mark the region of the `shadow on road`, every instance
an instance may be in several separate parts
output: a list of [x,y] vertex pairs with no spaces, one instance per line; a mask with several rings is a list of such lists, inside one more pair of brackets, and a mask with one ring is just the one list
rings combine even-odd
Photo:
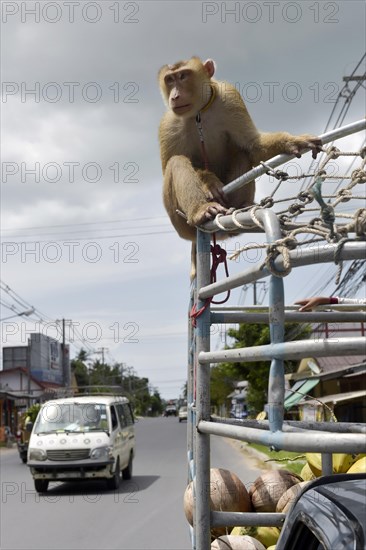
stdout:
[[43,496],[47,496],[78,495],[88,495],[111,494],[115,493],[132,495],[147,489],[160,478],[160,476],[154,475],[136,475],[130,480],[122,480],[119,489],[116,491],[108,490],[105,482],[101,480],[62,482],[51,482],[47,492]]

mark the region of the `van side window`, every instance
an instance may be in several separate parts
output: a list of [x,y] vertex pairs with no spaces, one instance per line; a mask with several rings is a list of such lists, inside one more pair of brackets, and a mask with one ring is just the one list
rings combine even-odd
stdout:
[[121,427],[123,428],[127,426],[127,424],[124,413],[123,406],[124,405],[119,404],[117,405],[116,406],[117,412]]
[[112,430],[115,430],[118,426],[117,415],[115,409],[115,408],[112,404],[111,409],[111,416],[112,426]]
[[134,423],[133,415],[132,412],[130,404],[123,404],[122,406],[124,410],[124,414],[126,421],[127,425],[133,425]]

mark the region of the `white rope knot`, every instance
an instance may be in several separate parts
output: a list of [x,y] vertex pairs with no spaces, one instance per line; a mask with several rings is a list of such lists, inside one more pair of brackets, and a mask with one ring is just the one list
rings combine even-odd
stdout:
[[333,146],[328,149],[327,154],[331,159],[337,159],[341,154],[341,152],[337,147]]
[[337,198],[340,199],[340,202],[347,202],[352,199],[352,191],[349,189],[340,189],[337,194]]
[[352,182],[356,183],[357,184],[366,183],[366,171],[361,169],[356,169],[352,172],[351,177]]
[[361,237],[366,235],[366,210],[364,207],[363,209],[359,209],[355,212],[354,219],[354,230],[357,236]]
[[[267,257],[264,263],[267,267],[268,271],[277,277],[286,277],[291,271],[290,252],[286,245],[273,243],[267,246]],[[276,269],[274,264],[275,260],[281,253],[283,260],[283,265],[284,269],[280,270]]]
[[264,208],[272,208],[274,204],[274,199],[271,197],[266,197],[260,201],[260,206]]
[[[267,256],[264,264],[271,273],[272,274],[278,277],[286,277],[292,270],[290,258],[290,252],[287,243],[288,239],[291,243],[297,242],[295,238],[287,237],[278,241],[267,245]],[[282,255],[283,261],[283,270],[277,270],[274,264],[275,260],[279,255]]]
[[305,204],[308,204],[314,201],[314,198],[312,194],[308,191],[301,191],[296,198]]

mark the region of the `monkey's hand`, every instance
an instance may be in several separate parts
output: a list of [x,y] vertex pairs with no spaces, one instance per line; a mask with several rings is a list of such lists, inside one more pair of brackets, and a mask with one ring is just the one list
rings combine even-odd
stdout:
[[313,159],[317,159],[317,154],[323,151],[321,139],[315,136],[304,134],[303,135],[295,136],[289,135],[287,140],[285,140],[285,153],[289,154],[294,155],[299,159],[305,150],[311,149]]

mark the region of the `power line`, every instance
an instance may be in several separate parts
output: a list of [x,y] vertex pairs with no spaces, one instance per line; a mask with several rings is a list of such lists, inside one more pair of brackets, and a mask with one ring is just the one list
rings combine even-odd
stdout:
[[41,229],[68,227],[77,227],[85,225],[98,225],[103,224],[101,225],[116,223],[126,223],[161,219],[168,220],[168,216],[162,216],[139,218],[135,218],[112,220],[104,220],[96,222],[82,222],[70,224],[59,224],[40,226],[25,227],[15,228],[2,228],[2,231],[26,230]]
[[34,239],[33,235],[21,236],[9,236],[8,238],[15,239],[12,241],[2,241],[5,242],[13,242],[18,239],[33,238],[33,241],[20,241],[22,242],[53,243],[65,242],[73,240],[80,241],[100,240],[105,239],[120,239],[128,237],[134,237],[132,238],[140,237],[144,237],[154,235],[169,234],[174,233],[174,229],[170,229],[166,231],[156,231],[158,232],[151,231],[147,233],[134,233],[130,234],[108,235],[100,236],[96,235],[87,237],[74,236],[73,238],[62,238],[52,239],[52,241],[45,239]]

